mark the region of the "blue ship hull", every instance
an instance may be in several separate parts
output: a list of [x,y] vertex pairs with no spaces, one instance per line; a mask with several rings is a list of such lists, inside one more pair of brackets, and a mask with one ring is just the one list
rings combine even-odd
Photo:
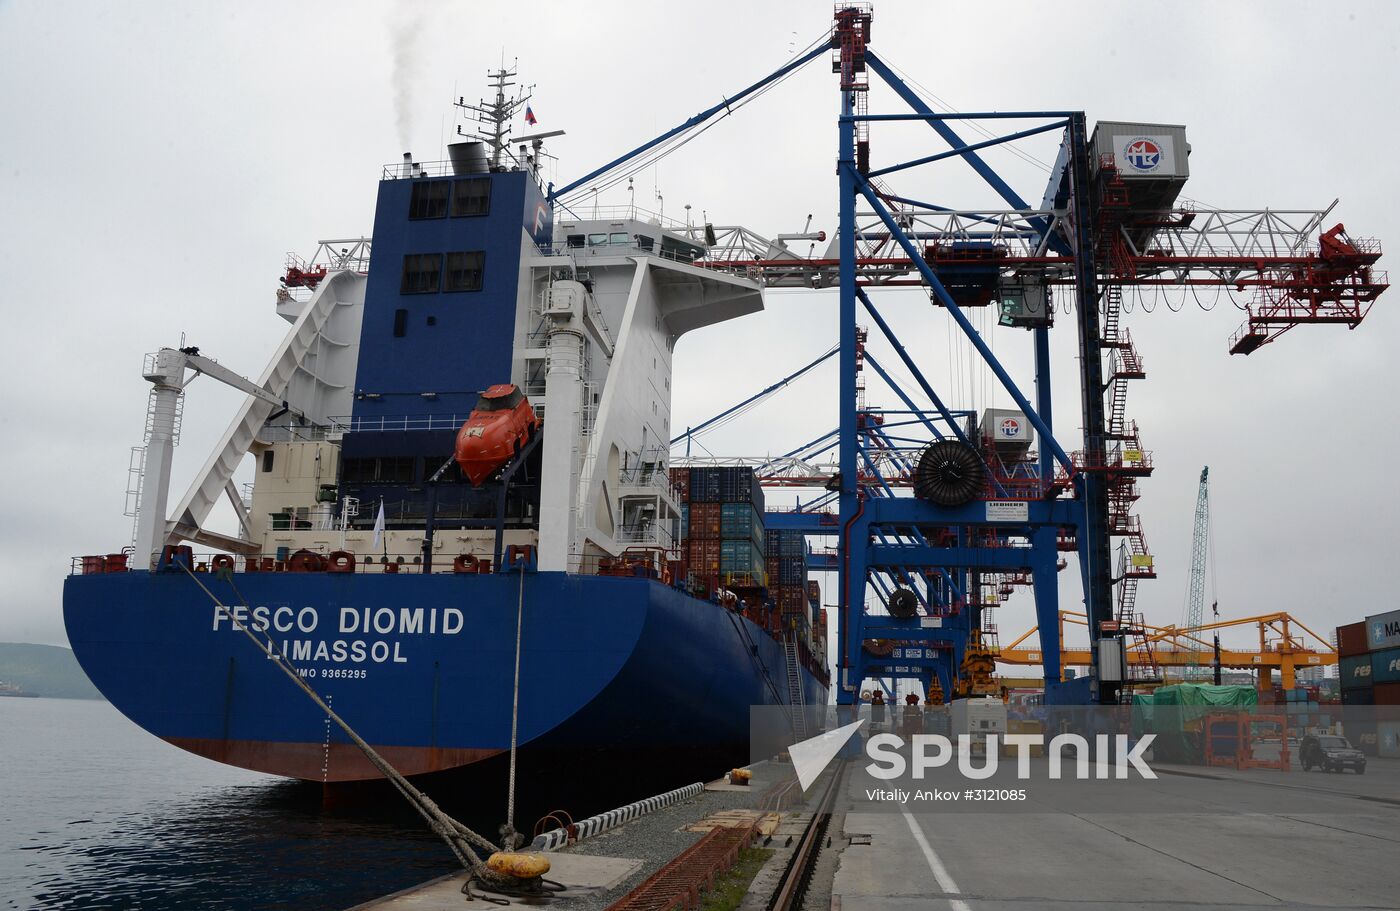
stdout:
[[[787,703],[786,657],[782,645],[741,615],[649,579],[542,573],[519,575],[427,575],[239,573],[233,583],[203,574],[201,580],[246,623],[285,652],[336,711],[403,773],[418,775],[491,764],[509,748],[517,605],[524,597],[519,736],[523,758],[605,760],[625,774],[628,757],[706,758],[711,763],[743,763],[748,755],[750,706]],[[364,757],[183,572],[74,575],[64,585],[64,615],[70,642],[87,675],[115,706],[141,727],[177,746],[216,760],[267,773],[325,783],[367,780],[379,777]],[[800,673],[808,706],[827,702],[826,685],[804,667]]]

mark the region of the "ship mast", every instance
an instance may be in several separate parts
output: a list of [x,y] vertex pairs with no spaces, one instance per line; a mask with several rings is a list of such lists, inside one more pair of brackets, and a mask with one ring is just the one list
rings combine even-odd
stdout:
[[[495,88],[495,100],[490,102],[483,99],[476,104],[468,104],[460,97],[455,106],[475,115],[476,120],[488,126],[486,130],[478,129],[475,135],[491,147],[491,170],[496,171],[501,169],[503,155],[507,154],[508,140],[511,130],[510,123],[517,111],[528,102],[531,96],[529,88],[513,97],[507,97],[506,90],[517,84],[511,80],[518,74],[514,66],[508,70],[503,65],[497,70],[488,72],[489,85]],[[463,133],[459,125],[458,134]]]

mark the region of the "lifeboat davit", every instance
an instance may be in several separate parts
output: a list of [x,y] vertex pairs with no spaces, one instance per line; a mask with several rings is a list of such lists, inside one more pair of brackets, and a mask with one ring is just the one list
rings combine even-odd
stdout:
[[524,393],[514,384],[499,384],[490,387],[480,396],[469,418],[458,431],[455,447],[455,461],[473,486],[478,486],[496,472],[524,447],[539,423]]

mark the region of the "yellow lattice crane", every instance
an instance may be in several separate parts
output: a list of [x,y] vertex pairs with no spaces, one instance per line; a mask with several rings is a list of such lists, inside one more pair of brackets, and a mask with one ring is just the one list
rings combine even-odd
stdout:
[[[1329,642],[1284,611],[1205,624],[1192,631],[1181,627],[1144,624],[1141,637],[1127,652],[1129,664],[1184,669],[1193,665],[1199,651],[1213,648],[1213,644],[1203,640],[1200,635],[1234,627],[1257,626],[1259,638],[1258,650],[1222,648],[1219,656],[1223,668],[1259,670],[1260,688],[1272,686],[1271,670],[1280,670],[1282,686],[1287,689],[1296,686],[1296,671],[1300,668],[1329,666],[1337,663],[1337,652]],[[1033,627],[1001,650],[998,662],[1014,665],[1041,665],[1043,652],[1036,647],[1022,644],[1038,633],[1038,627]],[[1090,649],[1086,647],[1061,647],[1061,667],[1088,666],[1091,662]],[[1065,642],[1065,626],[1087,626],[1083,612],[1061,611],[1059,615],[1060,641]]]

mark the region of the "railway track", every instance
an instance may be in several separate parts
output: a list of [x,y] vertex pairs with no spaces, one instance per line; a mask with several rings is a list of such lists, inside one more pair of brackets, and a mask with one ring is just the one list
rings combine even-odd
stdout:
[[825,789],[790,859],[777,888],[768,902],[768,911],[796,911],[802,907],[813,877],[822,848],[829,843],[827,836],[832,816],[832,809],[841,790],[846,765],[843,761],[834,767]]

